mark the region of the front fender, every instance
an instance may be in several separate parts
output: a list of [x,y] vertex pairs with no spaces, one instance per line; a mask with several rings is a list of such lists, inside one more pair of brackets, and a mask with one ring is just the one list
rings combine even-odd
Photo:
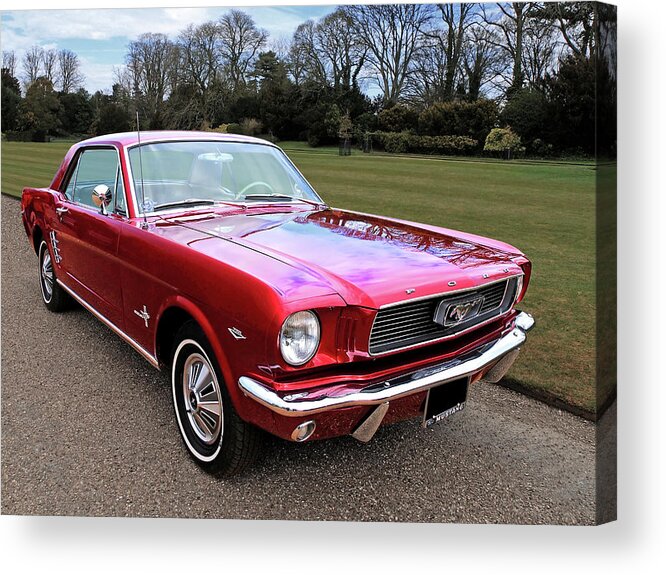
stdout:
[[[170,309],[177,308],[187,313],[200,326],[210,345],[221,369],[223,378],[234,407],[241,418],[245,420],[254,420],[252,412],[257,410],[256,406],[252,405],[253,402],[243,401],[244,396],[236,384],[237,378],[234,374],[234,370],[228,354],[229,350],[225,349],[221,341],[221,327],[214,325],[224,322],[211,322],[210,313],[203,310],[200,304],[181,294],[175,294],[164,301],[159,311],[156,325],[159,326],[165,312]],[[154,348],[157,353],[158,345],[158,328],[154,335]]]

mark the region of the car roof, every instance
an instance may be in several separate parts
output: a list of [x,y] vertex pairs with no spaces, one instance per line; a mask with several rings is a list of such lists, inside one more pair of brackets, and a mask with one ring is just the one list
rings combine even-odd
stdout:
[[[140,143],[163,141],[204,140],[211,140],[227,142],[236,142],[266,144],[273,145],[265,140],[247,136],[215,132],[199,131],[167,130],[162,130],[158,131],[141,131],[140,136]],[[78,143],[77,147],[92,145],[102,145],[131,146],[139,143],[139,136],[136,131],[128,132],[109,134],[99,136],[84,140]]]

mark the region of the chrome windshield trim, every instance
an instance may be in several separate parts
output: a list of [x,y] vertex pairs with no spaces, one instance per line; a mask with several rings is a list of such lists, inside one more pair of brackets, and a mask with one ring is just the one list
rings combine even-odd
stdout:
[[159,369],[159,362],[149,351],[144,348],[137,342],[100,313],[80,296],[70,288],[64,284],[61,280],[56,278],[57,283],[72,297],[95,317],[119,336],[127,343],[131,346],[141,355],[154,367]]
[[471,376],[503,358],[508,354],[520,348],[526,340],[528,331],[534,326],[534,319],[527,312],[520,312],[516,317],[513,329],[493,342],[481,346],[457,358],[452,359],[433,367],[425,368],[380,382],[370,384],[361,389],[355,388],[342,393],[338,390],[333,396],[319,394],[310,400],[311,392],[304,392],[283,396],[259,382],[249,377],[243,376],[239,378],[238,385],[244,394],[273,411],[283,416],[296,417],[307,416],[331,410],[352,407],[376,405],[428,390],[433,387],[455,379]]
[[[212,138],[196,138],[174,139],[162,138],[138,142],[124,146],[123,151],[132,200],[134,207],[135,218],[143,218],[144,214],[137,198],[129,155],[129,151],[136,147],[164,143],[189,143],[206,142],[228,144],[237,144],[263,146],[273,148],[283,155],[288,164],[300,175],[320,202],[323,207],[328,207],[313,187],[291,160],[287,154],[279,146],[267,141],[241,141],[229,139],[228,140],[210,137]],[[160,215],[167,211],[159,212],[146,212],[144,216]],[[294,201],[296,202],[281,202],[283,203],[308,205],[306,202]],[[247,202],[248,205],[258,204],[261,202]]]

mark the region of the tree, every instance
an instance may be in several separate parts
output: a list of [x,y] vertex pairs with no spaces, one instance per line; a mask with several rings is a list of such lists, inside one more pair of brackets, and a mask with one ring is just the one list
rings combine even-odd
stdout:
[[40,76],[41,64],[42,66],[43,49],[39,46],[35,45],[28,49],[25,53],[22,60],[22,65],[24,76],[24,81],[27,87],[36,80]]
[[151,129],[159,129],[162,125],[162,115],[165,98],[168,93],[172,77],[176,72],[176,65],[178,58],[178,51],[174,43],[164,34],[145,33],[141,35],[137,40],[130,42],[126,57],[127,67],[131,76],[131,82],[133,86],[134,97],[141,100],[143,115],[148,118],[148,123]]
[[368,66],[373,77],[381,89],[385,103],[398,101],[405,93],[414,73],[413,66],[415,57],[422,45],[423,37],[422,33],[431,18],[427,5],[390,4],[392,5],[351,5],[344,8],[354,23],[355,29],[367,51],[366,56]]
[[206,22],[198,26],[189,25],[179,36],[180,55],[183,61],[183,78],[185,82],[193,84],[201,94],[204,94],[216,76],[219,65],[218,55],[219,27],[215,22]]
[[570,55],[561,62],[557,75],[546,77],[546,93],[549,103],[549,123],[550,139],[559,149],[574,151],[579,150],[591,155],[595,154],[596,130],[596,108],[597,104],[596,89],[596,71],[594,61],[580,58]]
[[507,102],[501,114],[502,123],[512,128],[529,148],[535,140],[543,140],[548,131],[549,118],[548,103],[546,97],[541,91],[531,88],[524,88],[513,93]]
[[227,77],[234,92],[246,85],[246,75],[257,54],[264,47],[269,34],[264,30],[258,28],[251,16],[239,10],[232,10],[220,18],[219,25],[219,33],[220,39],[219,50],[227,73]]
[[[178,125],[183,126],[200,125],[204,123],[209,123],[214,113],[212,102],[214,91],[210,88],[215,82],[220,80],[221,75],[219,71],[222,67],[219,54],[220,32],[220,25],[214,22],[206,22],[198,26],[189,26],[179,34],[178,44],[181,64],[180,68],[179,85],[174,91],[179,93],[171,102],[171,113],[179,116]],[[182,114],[178,113],[174,107],[175,101],[181,99],[185,108]],[[186,94],[190,101],[185,100]]]
[[1,122],[3,131],[13,131],[18,128],[19,118],[19,108],[21,100],[20,82],[10,72],[10,68],[3,67],[1,73],[1,95],[0,99],[1,117]]
[[292,62],[292,74],[294,75],[296,83],[300,85],[303,79],[307,79],[310,83],[322,86],[327,85],[327,74],[326,65],[323,59],[318,45],[319,41],[317,30],[317,23],[313,20],[308,20],[298,26],[293,36],[292,43],[292,49],[290,53]]
[[555,2],[551,3],[545,3],[539,8],[539,13],[543,18],[553,21],[560,31],[563,40],[570,51],[576,57],[587,59],[595,52],[595,44],[597,36],[595,32],[598,26],[597,13],[592,2]]
[[362,44],[355,33],[354,24],[350,16],[345,10],[338,8],[337,10],[323,18],[315,28],[315,37],[317,42],[316,49],[321,53],[325,60],[324,66],[329,80],[335,89],[350,90],[357,81],[358,76],[365,62],[367,47]]
[[62,93],[69,93],[75,91],[83,85],[84,77],[80,70],[80,63],[78,55],[68,49],[61,49],[57,55],[58,62],[57,75],[57,80],[56,84]]
[[500,75],[503,66],[502,59],[493,31],[489,30],[482,24],[476,23],[469,29],[463,50],[462,64],[464,69],[467,98],[473,101],[478,99],[482,94],[484,87]]
[[53,84],[55,84],[55,78],[57,69],[58,57],[58,53],[53,48],[48,50],[43,50],[41,59],[42,63],[43,75]]
[[15,51],[12,50],[8,51],[2,51],[2,69],[6,69],[11,77],[16,77],[16,56]]
[[59,97],[61,107],[60,120],[62,131],[68,134],[87,134],[91,132],[91,127],[95,116],[94,111],[89,94],[83,89],[81,89],[76,92],[60,92]]
[[133,124],[126,110],[116,103],[108,102],[101,107],[96,124],[96,135],[128,131]]
[[526,24],[535,13],[538,7],[536,3],[526,2],[514,2],[510,3],[497,3],[496,5],[499,10],[498,15],[492,12],[482,5],[483,20],[487,26],[498,31],[499,38],[494,41],[496,46],[502,50],[509,59],[512,71],[508,91],[517,90],[522,87],[524,82],[523,61],[523,46],[525,34]]
[[51,82],[45,77],[39,77],[31,83],[26,92],[26,97],[21,103],[20,107],[21,115],[21,122],[25,130],[34,130],[46,134],[53,134],[60,125],[60,119],[61,107],[60,102]]
[[475,8],[474,4],[466,4],[440,4],[436,6],[444,26],[443,30],[436,29],[425,33],[428,38],[442,55],[441,63],[443,76],[443,82],[441,88],[441,99],[446,100],[453,99],[463,53],[463,48],[467,30],[471,23]]

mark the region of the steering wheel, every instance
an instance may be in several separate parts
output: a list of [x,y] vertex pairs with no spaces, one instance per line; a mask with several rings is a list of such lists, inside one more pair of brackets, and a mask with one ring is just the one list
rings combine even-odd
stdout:
[[236,195],[236,199],[240,199],[246,195],[247,191],[253,188],[258,186],[262,186],[268,189],[270,194],[275,193],[272,186],[266,182],[262,181],[254,181],[247,185]]

